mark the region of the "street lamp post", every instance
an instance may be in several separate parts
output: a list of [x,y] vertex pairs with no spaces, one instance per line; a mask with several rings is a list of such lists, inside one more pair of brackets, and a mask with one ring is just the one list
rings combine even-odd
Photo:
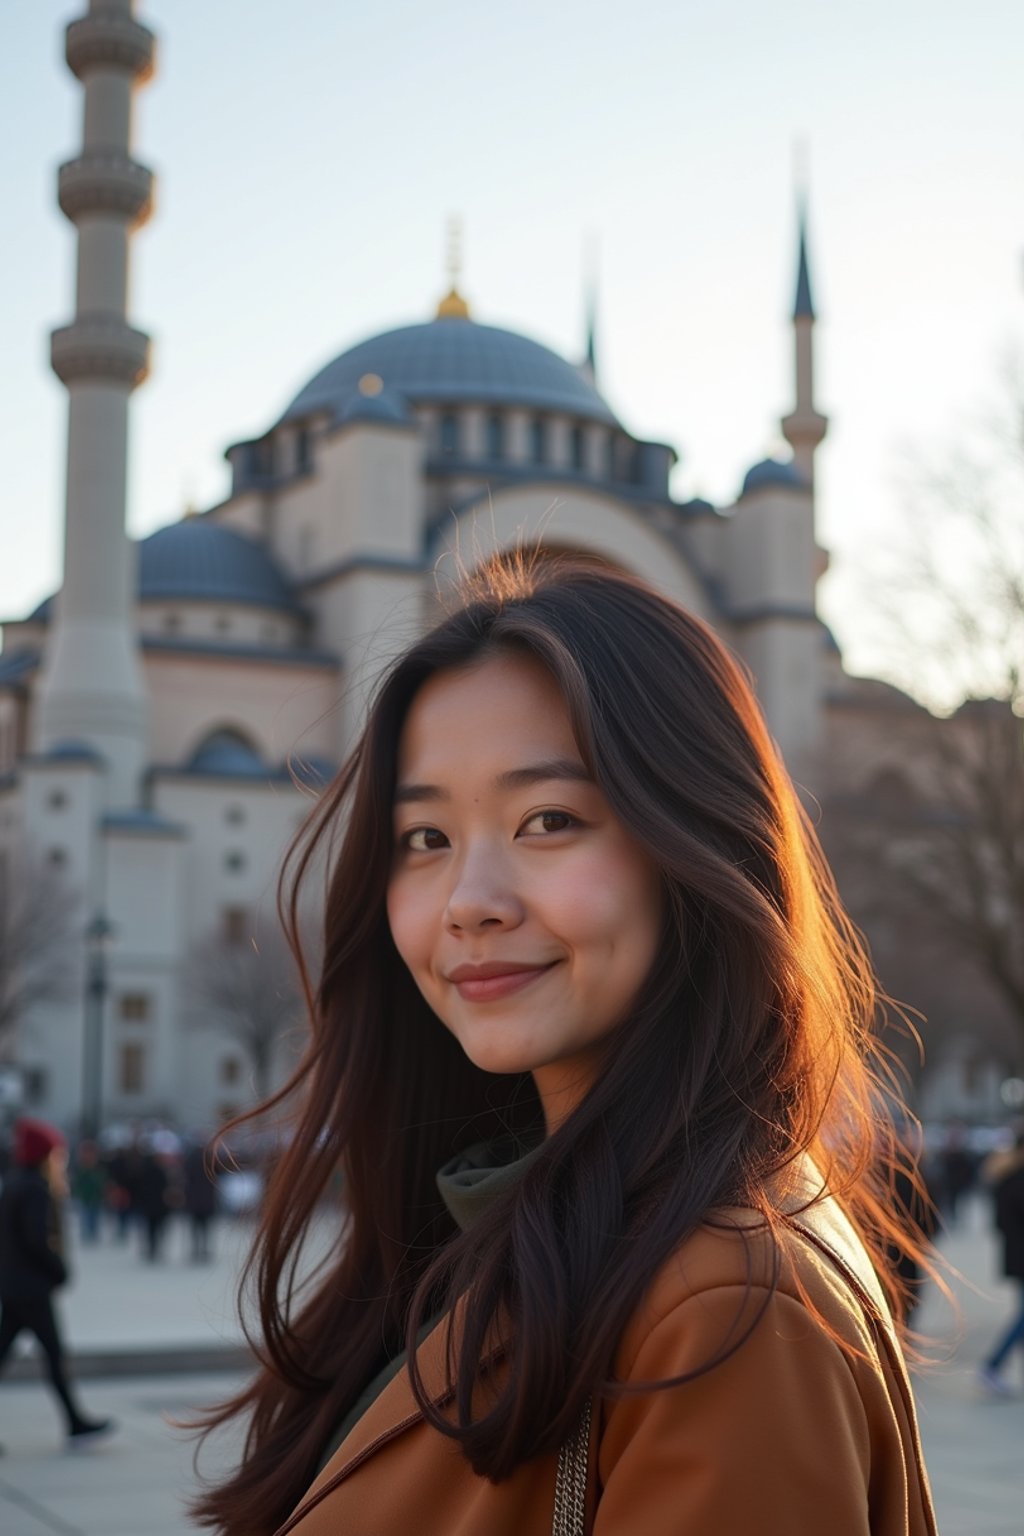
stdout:
[[103,1072],[103,1030],[105,1001],[108,989],[108,972],[107,955],[114,930],[102,912],[98,911],[85,930],[86,972],[84,1028],[82,1126],[83,1137],[93,1139],[98,1135],[102,1124]]

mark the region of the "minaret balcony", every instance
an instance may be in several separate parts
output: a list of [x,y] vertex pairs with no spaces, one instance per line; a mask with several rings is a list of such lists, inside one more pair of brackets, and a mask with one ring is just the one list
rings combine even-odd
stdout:
[[144,380],[149,372],[150,338],[144,333],[131,327],[117,316],[86,315],[80,317],[71,325],[57,329],[51,333],[51,367],[65,385],[84,380],[117,382],[133,389]]
[[135,227],[145,222],[152,210],[154,177],[149,169],[116,150],[87,153],[60,166],[58,172],[58,198],[61,209],[72,222],[81,215],[91,213],[108,213],[122,215]]
[[99,8],[69,25],[66,32],[65,56],[68,66],[81,81],[91,69],[98,67],[119,67],[129,72],[141,83],[153,73],[155,54],[155,36],[151,31],[120,8]]
[[783,435],[792,446],[798,443],[809,445],[814,449],[822,442],[828,430],[828,418],[812,408],[799,408],[782,419],[781,426]]

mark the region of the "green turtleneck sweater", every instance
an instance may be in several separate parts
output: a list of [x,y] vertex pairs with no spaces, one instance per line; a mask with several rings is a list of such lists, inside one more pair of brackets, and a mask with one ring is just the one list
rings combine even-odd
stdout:
[[[446,1163],[435,1175],[438,1189],[450,1214],[463,1232],[501,1195],[517,1182],[540,1148],[535,1147],[523,1153],[521,1145],[510,1137],[499,1142],[475,1144]],[[318,1474],[371,1405],[406,1364],[407,1351],[403,1349],[381,1368],[365,1387],[328,1441],[320,1459]],[[439,1314],[425,1321],[416,1337],[419,1345],[440,1321]]]

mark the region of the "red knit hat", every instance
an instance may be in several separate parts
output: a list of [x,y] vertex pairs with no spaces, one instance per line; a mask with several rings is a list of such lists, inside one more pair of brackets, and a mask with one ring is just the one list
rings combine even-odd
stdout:
[[22,1116],[14,1124],[14,1156],[17,1164],[24,1167],[35,1166],[43,1162],[56,1147],[63,1145],[65,1139],[56,1128],[42,1121]]

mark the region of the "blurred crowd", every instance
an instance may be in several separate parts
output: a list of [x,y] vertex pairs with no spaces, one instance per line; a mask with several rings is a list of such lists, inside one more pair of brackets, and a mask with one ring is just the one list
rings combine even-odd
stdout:
[[[188,1222],[191,1261],[205,1263],[213,1258],[213,1233],[217,1217],[247,1214],[258,1208],[266,1179],[267,1149],[257,1145],[245,1148],[240,1156],[208,1138],[184,1136],[164,1125],[141,1127],[112,1127],[96,1140],[85,1138],[67,1146],[62,1193],[77,1220],[78,1239],[88,1247],[106,1238],[137,1248],[146,1261],[156,1263],[163,1257],[166,1237],[172,1218]],[[0,1139],[0,1181],[16,1162],[16,1135]]]

